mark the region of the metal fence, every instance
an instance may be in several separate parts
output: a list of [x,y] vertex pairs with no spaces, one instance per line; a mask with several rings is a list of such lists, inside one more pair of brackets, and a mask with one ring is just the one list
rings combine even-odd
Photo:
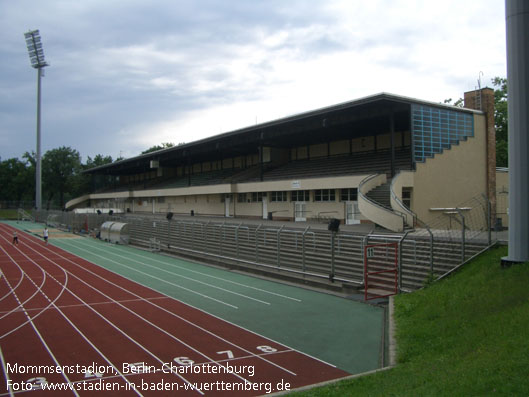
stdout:
[[457,207],[439,209],[439,216],[431,223],[402,234],[365,234],[340,231],[336,233],[314,226],[301,227],[297,224],[258,223],[224,219],[206,220],[194,217],[167,219],[163,216],[130,214],[111,215],[105,214],[78,214],[60,211],[34,211],[35,220],[76,233],[96,235],[103,222],[111,221],[128,223],[131,243],[149,249],[158,250],[239,265],[277,273],[283,272],[302,277],[325,279],[334,282],[362,286],[364,278],[364,246],[368,244],[397,242],[399,247],[399,289],[412,290],[422,287],[427,279],[443,277],[494,242],[498,238],[491,228],[491,211],[487,198],[477,197]]

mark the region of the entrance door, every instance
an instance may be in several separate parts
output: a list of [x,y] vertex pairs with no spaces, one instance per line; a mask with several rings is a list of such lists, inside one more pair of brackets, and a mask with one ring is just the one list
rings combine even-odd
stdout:
[[353,224],[359,224],[360,222],[360,213],[358,207],[358,202],[356,201],[349,201],[347,202],[346,203],[346,224],[350,225]]
[[225,217],[230,217],[230,207],[231,197],[228,195],[226,195],[225,200]]
[[306,203],[304,202],[295,202],[295,209],[294,207],[295,215],[295,220],[296,222],[301,221],[306,221]]
[[267,199],[267,198],[268,197],[262,197],[263,219],[268,219]]

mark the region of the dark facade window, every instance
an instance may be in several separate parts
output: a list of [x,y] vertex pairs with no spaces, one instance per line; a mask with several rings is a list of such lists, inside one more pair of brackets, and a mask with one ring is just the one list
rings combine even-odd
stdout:
[[254,202],[261,202],[264,196],[265,197],[266,197],[266,193],[264,192],[253,192],[251,197],[251,201]]
[[296,190],[291,192],[291,201],[294,202],[300,202],[309,201],[310,199],[310,191],[308,190]]
[[357,188],[348,188],[346,189],[341,189],[340,196],[340,200],[343,201],[357,201],[358,199],[358,192]]
[[286,202],[287,200],[287,192],[285,191],[273,191],[275,192],[271,192],[271,202]]
[[412,192],[412,188],[408,188],[404,187],[402,189],[402,201],[405,206],[409,209],[411,209],[411,202]]
[[335,200],[335,189],[321,189],[319,190],[315,190],[315,201],[318,202],[334,202]]

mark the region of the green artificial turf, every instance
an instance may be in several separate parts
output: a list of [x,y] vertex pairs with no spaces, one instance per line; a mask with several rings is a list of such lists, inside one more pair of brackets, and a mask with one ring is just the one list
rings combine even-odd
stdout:
[[299,393],[300,396],[484,396],[492,395],[529,396],[529,264],[514,265],[503,270],[500,265],[500,259],[507,254],[507,247],[498,247],[480,256],[451,277],[411,294],[396,296],[395,301],[395,310],[397,350],[397,366],[389,370]]

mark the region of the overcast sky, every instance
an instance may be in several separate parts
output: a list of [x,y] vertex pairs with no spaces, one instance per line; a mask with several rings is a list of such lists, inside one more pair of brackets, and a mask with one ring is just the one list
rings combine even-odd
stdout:
[[435,1],[415,0],[146,0],[0,0],[0,159],[20,157],[27,151],[35,151],[37,73],[31,68],[23,34],[29,30],[40,29],[48,66],[42,81],[42,152],[62,146],[69,146],[79,151],[84,162],[97,154],[131,157],[152,146],[164,142],[187,143],[201,138],[306,111],[383,92],[440,102],[447,98],[460,99],[464,92],[475,89],[481,76],[482,86],[491,86],[492,77],[506,75],[504,0],[451,0]]

